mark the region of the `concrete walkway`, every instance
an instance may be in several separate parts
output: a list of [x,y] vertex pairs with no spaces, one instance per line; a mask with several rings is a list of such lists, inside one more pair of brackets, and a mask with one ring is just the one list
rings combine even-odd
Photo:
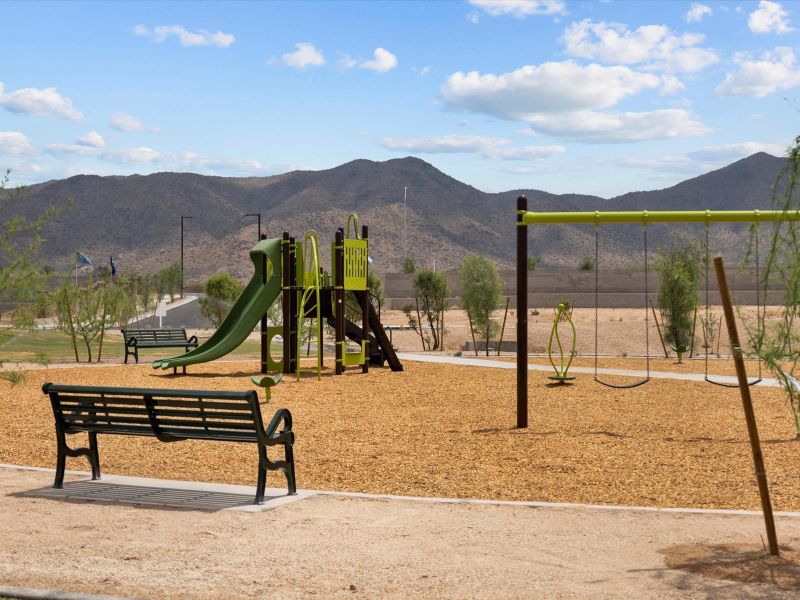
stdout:
[[[516,370],[516,362],[500,361],[489,358],[472,358],[416,353],[398,353],[400,360],[445,364],[490,368],[507,369]],[[704,382],[704,374],[657,371],[650,370],[650,377],[660,379],[671,379]],[[597,374],[623,376],[641,379],[647,375],[646,371],[608,368],[598,368]],[[714,375],[713,380],[723,383],[736,385],[738,381],[734,376]],[[764,387],[782,387],[779,381],[773,378],[764,378],[756,385]],[[548,364],[528,364],[528,369],[534,371],[553,372],[552,366]],[[573,366],[569,369],[569,373],[594,374],[594,368]]]
[[[751,571],[745,584],[668,565],[669,557],[681,556],[684,546],[712,549],[719,564],[766,563],[761,545],[764,524],[758,514],[694,514],[616,508],[612,510],[484,502],[412,500],[315,493],[264,512],[245,512],[179,503],[189,490],[211,484],[126,479],[141,488],[175,491],[165,504],[155,502],[135,504],[122,500],[81,498],[42,493],[52,484],[52,470],[0,467],[0,582],[8,586],[144,598],[303,598],[311,595],[327,598],[660,598],[795,598],[796,588],[767,579],[765,584]],[[778,515],[777,524],[781,543],[795,546],[800,538],[800,519]],[[69,475],[65,484],[87,487],[111,484],[112,475],[102,482],[87,483],[84,476]],[[789,563],[791,578],[800,572]]]

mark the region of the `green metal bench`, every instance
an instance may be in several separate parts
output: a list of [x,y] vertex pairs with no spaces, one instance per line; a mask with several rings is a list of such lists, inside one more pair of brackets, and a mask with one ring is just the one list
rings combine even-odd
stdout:
[[[268,425],[264,427],[256,391],[238,392],[61,385],[46,382],[41,389],[50,399],[56,423],[57,461],[54,488],[62,488],[67,457],[86,456],[91,466],[93,479],[100,479],[100,471],[97,434],[108,434],[155,437],[162,442],[175,442],[189,439],[253,443],[257,445],[259,458],[256,504],[263,503],[267,471],[274,470],[285,474],[289,496],[296,493],[295,468],[293,454],[294,434],[292,430],[292,416],[287,408],[278,409]],[[72,449],[67,443],[67,435],[88,433],[89,447]],[[284,446],[284,460],[271,461],[266,452],[269,446]]]

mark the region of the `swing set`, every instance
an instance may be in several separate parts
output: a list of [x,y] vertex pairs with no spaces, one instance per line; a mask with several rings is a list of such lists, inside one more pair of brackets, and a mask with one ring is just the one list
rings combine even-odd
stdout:
[[[647,306],[649,298],[649,271],[648,224],[655,222],[698,222],[701,215],[705,226],[705,323],[711,322],[709,272],[711,262],[709,232],[711,223],[717,221],[748,221],[755,224],[754,251],[756,283],[760,282],[759,237],[758,222],[780,220],[774,217],[782,215],[781,211],[654,211],[604,213],[599,211],[582,213],[527,213],[532,223],[591,223],[595,224],[594,257],[594,369],[593,380],[602,386],[618,389],[632,389],[648,383],[651,377],[650,328]],[[637,215],[642,225],[644,260],[645,359],[646,367],[645,375],[642,379],[626,384],[618,384],[602,380],[599,373],[599,318],[600,224],[605,223],[623,223],[636,222]],[[571,310],[561,304],[555,309],[555,316],[548,343],[548,358],[556,373],[548,378],[563,384],[576,378],[568,375],[569,366],[576,355],[576,332],[571,317]],[[711,379],[709,372],[709,347],[706,343],[704,358],[704,381],[718,386],[736,388],[738,384]],[[762,317],[766,310],[766,298],[761,297],[760,286],[756,284],[756,309],[758,322],[763,322]],[[571,349],[567,355],[559,331],[562,322],[569,325],[571,336]],[[762,360],[758,359],[758,376],[748,382],[749,387],[762,381]]]
[[[517,301],[516,428],[528,428],[528,369],[527,358],[528,322],[528,279],[527,275],[528,241],[528,225],[592,223],[596,228],[596,258],[599,258],[598,230],[601,224],[614,223],[639,223],[645,228],[645,252],[647,252],[646,230],[649,223],[704,223],[707,231],[712,222],[737,222],[800,221],[800,211],[790,212],[777,210],[723,211],[661,211],[591,212],[528,212],[527,197],[518,197],[515,223],[517,227]],[[722,258],[715,257],[714,264],[737,376],[751,447],[771,555],[778,556],[779,550],[766,474],[749,387],[757,382],[748,380]],[[640,386],[649,379],[649,368],[648,377],[624,388]],[[784,377],[787,385],[795,389],[796,382]],[[565,375],[568,365],[560,371],[556,374]],[[595,301],[597,306],[597,274]],[[708,244],[705,245],[708,259]],[[708,289],[708,275],[705,283]],[[597,332],[597,318],[594,326]]]

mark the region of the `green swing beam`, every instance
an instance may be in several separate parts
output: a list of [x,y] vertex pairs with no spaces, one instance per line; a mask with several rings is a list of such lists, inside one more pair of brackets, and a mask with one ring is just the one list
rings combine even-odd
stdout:
[[627,223],[679,223],[750,222],[791,221],[800,221],[800,211],[758,210],[652,211],[597,211],[575,212],[530,212],[526,210],[518,210],[517,226],[541,224],[571,224],[588,223],[592,224]]
[[528,212],[528,202],[526,196],[518,196],[515,215],[517,262],[517,351],[516,372],[517,376],[516,421],[517,428],[526,428],[528,424],[528,379],[527,356],[528,324],[528,281],[527,277],[528,235],[527,226],[542,224],[593,224],[598,228],[601,224],[622,223],[638,223],[646,226],[651,223],[698,223],[737,222],[751,223],[760,222],[800,221],[800,211],[760,210],[643,211],[596,211],[574,212]]

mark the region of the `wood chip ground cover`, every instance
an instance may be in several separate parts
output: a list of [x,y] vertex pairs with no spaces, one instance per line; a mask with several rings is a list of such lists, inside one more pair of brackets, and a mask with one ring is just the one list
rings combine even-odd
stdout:
[[[375,368],[366,376],[353,369],[343,376],[284,378],[263,410],[267,420],[277,407],[288,407],[293,412],[297,436],[296,455],[299,486],[304,488],[403,495],[660,506],[758,509],[759,501],[738,390],[691,382],[658,379],[632,390],[609,390],[582,376],[572,386],[550,386],[545,373],[530,373],[530,428],[515,430],[515,371],[407,362],[402,374]],[[49,467],[56,461],[52,411],[40,387],[46,381],[77,384],[232,390],[252,389],[249,378],[256,368],[254,361],[194,365],[184,377],[153,370],[149,365],[34,370],[20,386],[0,381],[0,462]],[[254,446],[206,442],[160,443],[152,439],[100,436],[100,456],[105,473],[255,485],[257,459]],[[755,387],[753,394],[775,510],[800,511],[800,442],[794,441],[794,427],[783,391]],[[81,458],[68,460],[68,468],[87,470],[87,463]],[[281,476],[270,474],[269,485],[284,486]]]

